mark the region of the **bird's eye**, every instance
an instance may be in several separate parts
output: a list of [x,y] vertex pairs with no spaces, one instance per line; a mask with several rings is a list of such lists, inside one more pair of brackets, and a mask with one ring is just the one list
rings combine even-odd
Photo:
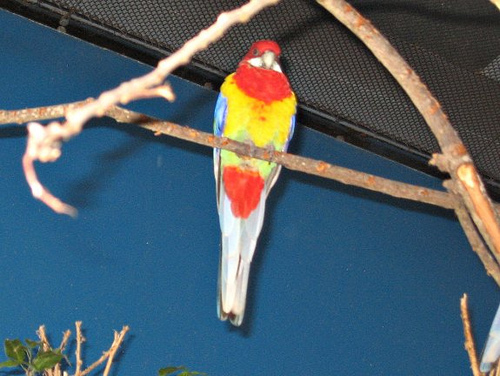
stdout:
[[259,50],[255,48],[252,52],[254,56],[258,56],[259,54]]

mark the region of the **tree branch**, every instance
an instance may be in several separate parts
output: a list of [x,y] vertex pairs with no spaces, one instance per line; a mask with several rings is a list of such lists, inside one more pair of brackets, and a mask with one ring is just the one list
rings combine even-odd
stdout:
[[440,146],[442,154],[434,156],[431,162],[437,165],[441,170],[449,173],[453,180],[455,188],[462,198],[477,227],[488,245],[499,261],[500,257],[500,225],[497,215],[468,153],[464,145],[451,125],[440,105],[417,75],[382,34],[366,19],[350,5],[343,0],[316,0],[359,38],[372,52],[398,82],[405,91],[424,118],[429,127],[434,134]]
[[[136,112],[113,106],[106,111],[105,115],[111,117],[119,122],[136,124],[157,134],[164,134],[210,147],[223,148],[239,154],[278,163],[289,169],[306,173],[338,181],[344,184],[355,186],[390,195],[394,197],[402,198],[434,205],[449,209],[453,209],[458,202],[454,196],[444,192],[400,182],[330,164],[326,162],[280,152],[270,152],[269,150],[252,147],[246,144],[225,138],[220,138],[211,134],[173,123],[156,119]],[[15,111],[0,111],[0,124],[17,121],[16,114],[21,114],[22,121],[46,120],[52,117],[62,117],[69,108],[77,108],[87,102],[76,102],[76,103]]]

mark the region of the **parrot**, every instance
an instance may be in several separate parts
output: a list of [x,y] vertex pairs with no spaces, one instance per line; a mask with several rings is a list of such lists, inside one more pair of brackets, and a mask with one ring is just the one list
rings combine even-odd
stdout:
[[481,358],[480,369],[481,372],[486,373],[490,371],[495,363],[497,362],[500,356],[500,306],[499,306],[493,321],[491,327]]
[[[224,322],[228,317],[234,326],[241,326],[244,315],[250,267],[259,235],[262,229],[267,196],[275,183],[282,167],[274,163],[235,154],[229,151],[214,148],[214,172],[216,185],[217,207],[222,236],[219,268],[217,309],[219,318]],[[297,101],[286,76],[282,71],[279,60],[281,49],[275,41],[262,40],[254,43],[239,64],[235,72],[226,77],[221,87],[214,111],[214,134],[271,151],[286,151],[294,132]]]

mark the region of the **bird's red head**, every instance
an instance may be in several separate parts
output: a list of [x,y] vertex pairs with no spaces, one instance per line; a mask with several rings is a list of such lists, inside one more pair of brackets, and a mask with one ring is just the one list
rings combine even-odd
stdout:
[[268,40],[262,40],[254,43],[239,65],[234,76],[237,86],[250,97],[261,100],[267,103],[281,100],[293,94],[286,76],[282,72],[279,62],[279,57],[281,53],[281,49],[276,42]]
[[279,46],[276,42],[269,40],[261,40],[252,44],[252,45],[248,52],[241,61],[243,62],[247,62],[251,59],[261,57],[267,51],[273,52],[278,59],[281,53],[281,50]]

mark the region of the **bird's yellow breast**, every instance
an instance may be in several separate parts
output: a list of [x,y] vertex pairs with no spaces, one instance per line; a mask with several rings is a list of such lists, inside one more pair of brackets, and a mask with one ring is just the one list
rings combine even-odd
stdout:
[[283,150],[289,135],[291,124],[291,118],[295,114],[296,106],[296,98],[292,91],[290,96],[280,100],[267,103],[249,96],[239,89],[234,80],[234,74],[227,77],[221,88],[221,92],[227,100],[227,110],[226,121],[224,129],[224,136],[242,142],[250,140],[258,147],[273,146],[275,150]]

